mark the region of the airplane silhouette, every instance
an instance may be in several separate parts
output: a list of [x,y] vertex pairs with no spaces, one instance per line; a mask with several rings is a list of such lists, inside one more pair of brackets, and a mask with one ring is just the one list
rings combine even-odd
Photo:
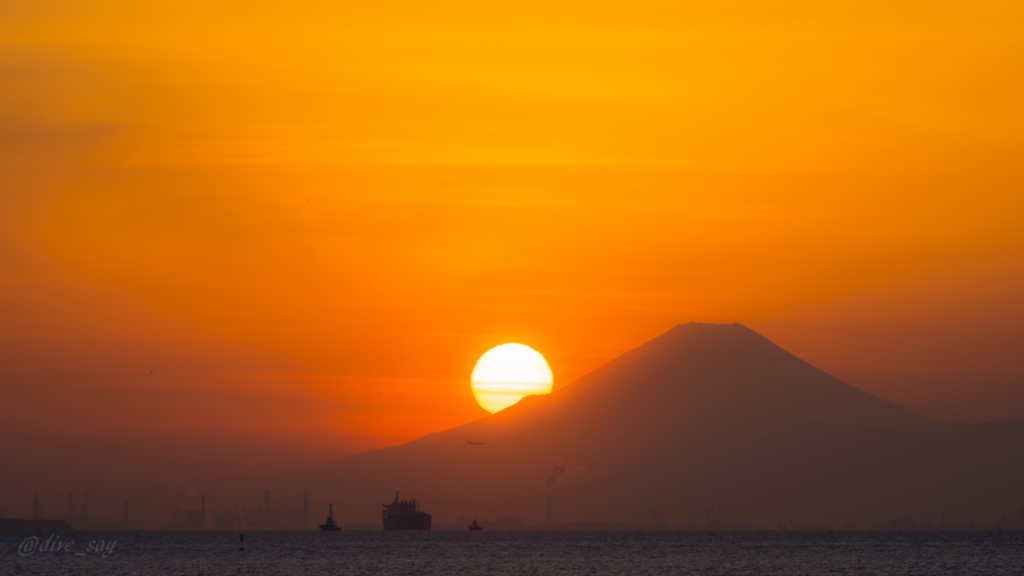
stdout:
[[467,444],[476,446],[481,445],[485,445],[488,443],[486,442],[475,442],[468,440],[466,441],[469,443]]

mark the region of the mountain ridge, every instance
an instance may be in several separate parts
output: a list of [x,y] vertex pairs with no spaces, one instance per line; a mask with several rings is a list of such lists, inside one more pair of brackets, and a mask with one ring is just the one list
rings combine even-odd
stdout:
[[[1016,504],[1024,495],[1016,487],[1024,477],[1024,420],[976,427],[933,420],[864,392],[817,369],[743,325],[681,324],[548,395],[527,397],[503,411],[454,428],[429,434],[404,444],[358,454],[293,475],[279,485],[314,486],[317,493],[336,493],[335,508],[347,522],[372,523],[381,503],[397,490],[419,499],[443,519],[457,515],[518,514],[534,525],[544,519],[543,499],[551,493],[557,503],[557,521],[596,521],[635,516],[638,511],[659,510],[662,517],[680,519],[717,502],[731,503],[736,520],[763,527],[780,518],[820,524],[838,517],[861,524],[882,523],[888,517],[935,515],[946,507],[965,516]],[[548,488],[554,466],[563,464],[569,472]],[[468,440],[488,443],[481,446],[468,445]]]

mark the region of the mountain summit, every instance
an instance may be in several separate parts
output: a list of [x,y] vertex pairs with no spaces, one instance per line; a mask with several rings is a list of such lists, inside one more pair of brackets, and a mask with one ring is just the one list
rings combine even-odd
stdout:
[[755,332],[739,324],[726,325],[690,323],[681,325],[614,360],[564,389],[559,397],[551,401],[563,403],[566,411],[588,418],[632,410],[640,412],[643,419],[708,426],[728,420],[731,427],[756,428],[755,432],[814,421],[889,428],[914,429],[934,428],[937,423],[851,386],[819,370],[790,354]]
[[1020,422],[967,426],[935,421],[864,392],[809,365],[744,326],[691,323],[674,328],[547,396],[529,396],[507,409],[474,422],[397,446],[358,454],[290,478],[337,496],[347,522],[373,522],[381,503],[395,489],[417,496],[443,524],[458,515],[521,515],[529,525],[543,522],[547,495],[555,502],[555,523],[646,519],[650,511],[672,522],[690,523],[709,508],[729,506],[733,525],[766,526],[781,523],[876,525],[898,517],[934,518],[937,523],[942,509],[959,518],[1010,511],[1024,498],[1024,425]]

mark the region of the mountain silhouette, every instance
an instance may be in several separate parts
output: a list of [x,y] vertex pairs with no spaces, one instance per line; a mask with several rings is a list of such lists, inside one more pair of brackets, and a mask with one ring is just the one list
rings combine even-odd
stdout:
[[438,524],[454,521],[455,516],[522,515],[529,525],[543,522],[545,496],[552,495],[555,523],[646,521],[651,510],[670,522],[705,523],[712,508],[717,522],[726,520],[721,510],[728,507],[730,523],[764,527],[781,523],[873,526],[904,517],[964,524],[1014,514],[1024,497],[1024,421],[1009,421],[975,425],[951,424],[930,419],[871,395],[812,367],[744,326],[691,323],[673,329],[547,396],[529,396],[507,409],[474,422],[396,446],[353,455],[333,463],[267,479],[268,484],[287,490],[310,487],[316,494],[331,495],[344,523],[379,523],[380,505],[398,490],[420,500]]

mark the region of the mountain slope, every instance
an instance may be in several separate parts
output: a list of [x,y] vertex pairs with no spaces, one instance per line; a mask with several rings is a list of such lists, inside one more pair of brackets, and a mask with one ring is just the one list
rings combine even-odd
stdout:
[[[864,525],[902,516],[937,517],[943,507],[965,518],[1015,508],[1024,474],[1024,426],[1019,421],[987,426],[954,425],[931,420],[852,387],[807,364],[742,325],[690,324],[678,326],[550,395],[528,397],[500,413],[402,445],[355,455],[331,464],[279,478],[275,485],[291,490],[301,486],[332,497],[345,522],[378,522],[380,505],[395,489],[417,498],[444,523],[458,515],[520,514],[530,523],[540,523],[553,465],[565,464],[566,475],[556,477],[552,491],[558,521],[645,519],[650,509],[673,521],[692,521],[697,512],[721,502],[731,507],[733,521],[762,526],[779,519],[830,524],[852,520]],[[471,447],[466,440],[488,443]]]

